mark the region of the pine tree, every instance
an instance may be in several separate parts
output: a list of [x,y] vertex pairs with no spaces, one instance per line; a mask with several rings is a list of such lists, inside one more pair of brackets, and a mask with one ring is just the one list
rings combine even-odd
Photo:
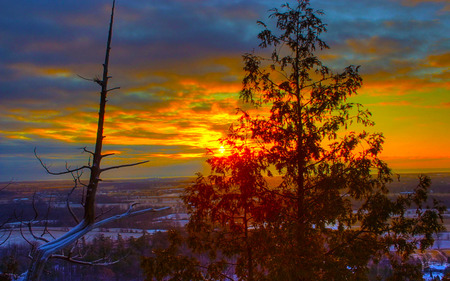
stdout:
[[[442,213],[445,209],[436,202],[432,208],[425,207],[428,198],[429,178],[422,176],[414,194],[400,196],[392,200],[388,197],[388,185],[392,180],[392,173],[387,164],[380,159],[384,136],[367,130],[375,124],[370,120],[371,114],[360,104],[350,102],[351,97],[356,95],[362,84],[358,66],[350,65],[341,72],[336,72],[322,63],[316,53],[329,47],[320,37],[327,27],[320,18],[322,12],[311,8],[308,0],[298,0],[295,5],[284,4],[280,10],[274,8],[270,17],[276,21],[277,32],[272,32],[264,22],[258,22],[264,29],[259,35],[261,49],[272,49],[271,55],[267,57],[251,53],[244,55],[244,77],[241,99],[255,108],[242,112],[238,122],[231,127],[229,134],[222,142],[229,152],[224,156],[215,156],[208,160],[212,172],[207,176],[199,175],[195,184],[187,189],[184,199],[191,216],[187,228],[188,232],[187,243],[194,253],[208,253],[209,260],[206,266],[193,261],[189,264],[209,280],[222,280],[229,278],[211,271],[232,272],[241,280],[367,280],[368,263],[384,255],[389,255],[399,272],[416,248],[425,249],[433,244],[432,234],[442,230]],[[408,208],[417,208],[416,217],[406,217]],[[161,255],[148,259],[149,263],[158,261]],[[174,276],[168,269],[164,274]]]

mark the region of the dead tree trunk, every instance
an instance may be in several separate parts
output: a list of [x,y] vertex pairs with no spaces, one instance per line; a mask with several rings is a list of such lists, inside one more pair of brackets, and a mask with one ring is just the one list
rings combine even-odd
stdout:
[[[53,174],[65,174],[77,172],[86,169],[90,170],[90,177],[87,187],[84,205],[84,217],[76,226],[64,235],[59,238],[39,246],[32,253],[32,260],[27,275],[26,280],[39,280],[45,265],[49,258],[56,257],[61,259],[61,255],[53,255],[57,252],[69,246],[93,229],[112,221],[150,211],[159,211],[168,208],[154,209],[146,209],[137,211],[133,211],[131,206],[129,210],[122,214],[105,219],[96,222],[95,207],[95,202],[98,185],[101,180],[100,176],[103,171],[114,169],[138,165],[148,161],[109,167],[101,169],[101,159],[114,154],[102,154],[102,149],[104,136],[103,134],[107,96],[109,92],[119,88],[108,89],[108,80],[112,77],[108,76],[109,58],[111,47],[112,30],[113,24],[115,4],[115,0],[113,0],[107,43],[105,59],[103,66],[103,71],[102,80],[96,79],[92,80],[101,86],[98,124],[95,148],[94,153],[86,149],[84,150],[91,154],[93,158],[92,164],[75,169],[65,171],[60,173],[56,173],[49,171],[39,157],[37,157],[48,173]],[[87,264],[86,262],[77,261],[69,256],[63,258],[69,261]]]
[[88,225],[89,224],[93,223],[95,219],[95,198],[98,185],[100,178],[101,170],[100,166],[102,158],[102,149],[104,136],[103,133],[106,105],[106,99],[108,91],[107,87],[109,78],[108,74],[109,58],[111,47],[110,48],[111,42],[115,1],[113,3],[111,16],[108,35],[105,59],[103,66],[103,73],[102,80],[96,82],[101,86],[99,114],[97,132],[95,149],[91,171],[89,183],[87,188],[85,205],[84,208],[84,219]]

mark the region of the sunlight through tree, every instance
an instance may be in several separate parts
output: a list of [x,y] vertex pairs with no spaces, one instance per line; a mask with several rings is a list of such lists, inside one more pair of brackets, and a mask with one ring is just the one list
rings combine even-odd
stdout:
[[[263,29],[259,36],[261,49],[271,49],[270,56],[264,50],[261,55],[250,53],[244,55],[245,76],[240,98],[255,108],[241,111],[241,116],[222,143],[229,153],[225,155],[216,155],[207,161],[212,170],[209,176],[199,175],[195,184],[187,189],[184,199],[191,216],[187,229],[187,244],[194,254],[207,254],[208,262],[204,265],[197,261],[190,264],[208,280],[279,280],[366,280],[369,261],[375,261],[387,254],[396,266],[408,263],[409,256],[417,249],[425,249],[433,244],[432,234],[442,230],[442,214],[445,209],[437,202],[430,208],[426,206],[430,180],[423,175],[414,193],[397,197],[393,200],[388,197],[388,185],[392,180],[391,170],[380,158],[384,138],[382,134],[367,131],[373,124],[370,112],[361,105],[349,101],[363,85],[358,66],[350,65],[341,72],[336,72],[322,63],[316,53],[329,47],[320,37],[327,27],[320,18],[322,12],[311,8],[308,0],[299,0],[294,5],[284,4],[281,9],[273,9],[270,18],[275,20],[276,31],[271,31],[268,24],[258,22]],[[169,268],[164,273],[155,268],[148,272],[148,281],[157,276],[175,276]],[[144,268],[161,261],[161,256],[144,258]],[[405,212],[410,208],[417,208],[416,217],[408,217]],[[215,273],[219,269],[226,277]]]

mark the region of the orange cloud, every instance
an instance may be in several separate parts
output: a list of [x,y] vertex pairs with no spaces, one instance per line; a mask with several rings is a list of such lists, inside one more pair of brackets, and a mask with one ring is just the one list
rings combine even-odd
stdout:
[[381,102],[374,104],[367,104],[366,106],[370,107],[373,106],[410,106],[411,104],[411,102],[405,101],[395,101],[393,102]]
[[383,157],[383,160],[387,162],[394,172],[418,172],[423,173],[427,171],[438,172],[449,172],[450,170],[448,167],[450,167],[450,158],[422,158],[414,157],[416,158],[400,157]]
[[406,47],[402,47],[399,41],[395,40],[388,39],[377,36],[372,37],[367,39],[347,39],[346,43],[352,50],[355,53],[366,55],[376,55],[378,56],[383,55],[387,55],[399,52],[399,50]]
[[372,96],[386,96],[405,95],[409,94],[413,92],[426,92],[433,91],[437,89],[449,89],[450,84],[446,82],[442,83],[438,83],[431,81],[425,77],[393,77],[388,73],[384,72],[380,72],[372,75],[368,75],[364,76],[364,83],[362,88],[360,92],[362,94],[368,94]]
[[[402,5],[410,7],[413,7],[423,3],[442,3],[443,5],[441,12],[445,12],[443,13],[450,11],[450,5],[447,0],[401,0]],[[399,0],[394,0],[397,1]]]
[[438,68],[445,67],[450,67],[450,52],[446,52],[448,53],[438,54],[429,55],[427,58],[427,62],[428,66],[433,67],[440,67]]
[[447,0],[402,0],[402,4],[406,5],[407,6],[414,6],[423,3],[447,3]]
[[27,63],[15,63],[17,64],[12,64],[8,66],[10,69],[23,73],[23,75],[43,76],[54,77],[68,77],[75,76],[68,68],[47,66],[38,66],[33,64]]
[[172,159],[183,159],[200,158],[205,157],[206,154],[204,153],[180,153],[176,154],[150,154],[149,157],[169,158]]

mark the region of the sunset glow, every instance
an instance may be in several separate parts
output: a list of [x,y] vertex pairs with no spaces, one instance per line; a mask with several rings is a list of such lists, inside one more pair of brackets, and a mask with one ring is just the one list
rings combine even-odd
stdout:
[[[105,127],[105,150],[116,153],[114,161],[121,163],[149,160],[148,164],[122,172],[121,177],[190,176],[203,169],[208,149],[220,154],[226,154],[226,149],[218,140],[227,134],[229,126],[237,119],[236,110],[245,106],[239,100],[243,72],[242,54],[258,49],[257,34],[260,30],[255,21],[260,20],[267,22],[268,10],[279,5],[279,1],[206,1],[169,0],[165,1],[117,1],[110,67],[110,85],[121,89],[109,93]],[[0,181],[49,179],[34,157],[33,150],[36,146],[41,157],[49,160],[55,168],[64,167],[66,161],[75,166],[89,157],[79,149],[85,147],[92,148],[95,141],[98,112],[98,85],[82,78],[92,79],[101,74],[109,13],[110,1],[82,1],[55,4],[7,2],[1,11],[0,86]],[[332,48],[319,54],[325,64],[338,71],[350,64],[361,65],[363,87],[352,101],[363,103],[372,113],[376,126],[371,130],[384,133],[386,139],[382,156],[396,171],[450,171],[450,48],[448,35],[450,6],[444,1],[406,0],[311,1],[311,7],[324,10],[328,31],[323,38]]]

